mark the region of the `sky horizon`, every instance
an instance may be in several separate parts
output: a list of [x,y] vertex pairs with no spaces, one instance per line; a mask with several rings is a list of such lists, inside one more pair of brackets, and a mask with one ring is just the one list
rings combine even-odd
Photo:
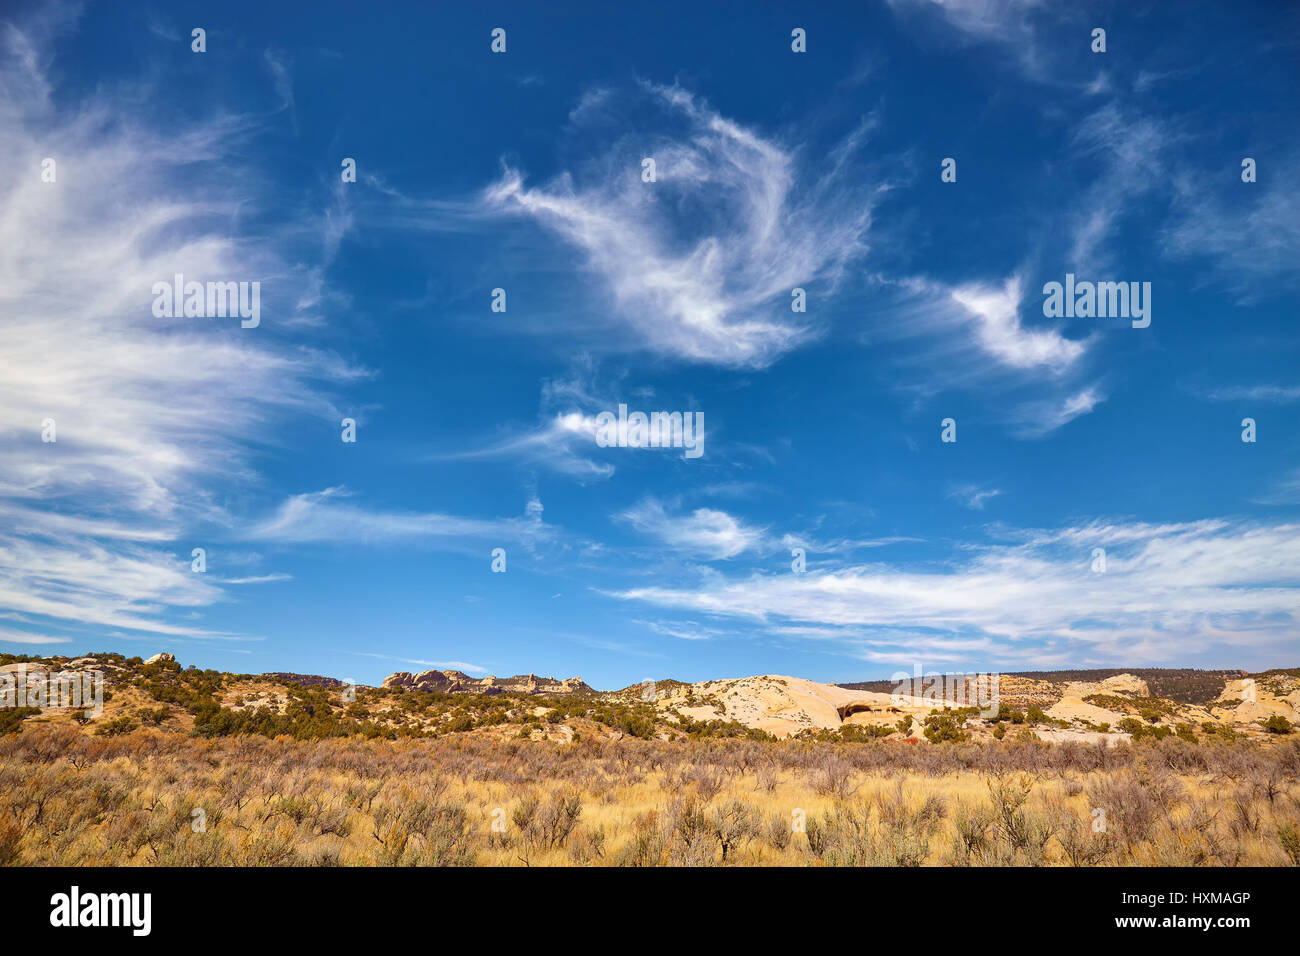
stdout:
[[[72,655],[108,650],[242,673],[317,673],[373,685],[397,670],[579,677],[598,688],[776,673],[845,684],[913,673],[1164,667],[1259,670],[1300,665],[1300,125],[1300,9],[1280,2],[1199,5],[1195,17],[1122,2],[1061,6],[1029,0],[884,0],[863,6],[499,4],[488,11],[345,5],[13,3],[0,18],[0,324],[0,653]],[[670,447],[642,447],[616,422],[640,412],[678,415]],[[211,315],[212,283],[242,283],[244,313]],[[165,290],[202,283],[195,312]],[[1085,283],[1118,283],[1083,308]]]

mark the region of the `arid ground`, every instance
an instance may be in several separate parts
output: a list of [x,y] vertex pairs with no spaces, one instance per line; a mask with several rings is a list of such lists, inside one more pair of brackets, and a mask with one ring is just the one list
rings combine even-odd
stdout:
[[[1153,697],[1127,675],[1094,700],[1138,714],[1125,732],[1085,716],[1063,719],[1057,703],[1022,711],[1005,704],[994,719],[949,706],[902,714],[852,712],[834,729],[819,727],[779,736],[735,720],[696,720],[631,693],[582,690],[556,697],[512,688],[498,693],[429,692],[402,686],[354,689],[299,675],[227,675],[104,654],[87,660],[111,675],[103,714],[92,720],[66,711],[6,710],[0,745],[0,864],[17,865],[1294,865],[1300,862],[1300,737],[1276,715],[1233,729],[1231,718],[1244,703],[1218,694],[1213,706]],[[1260,675],[1255,707],[1279,707],[1293,677]],[[726,703],[735,686],[693,705],[755,708],[754,700]],[[683,700],[690,685],[664,684],[664,700]],[[1187,724],[1189,708],[1221,717]],[[788,720],[790,683],[776,705]]]
[[143,729],[112,737],[92,737],[68,728],[29,727],[0,741],[0,860],[11,865],[574,865],[1275,865],[1300,863],[1300,744],[1234,742],[1192,744],[1175,738],[1114,747],[1022,742],[945,744],[916,748],[887,741],[856,744],[745,741],[499,741],[469,736],[430,740],[335,739],[308,741],[251,736],[205,739]]

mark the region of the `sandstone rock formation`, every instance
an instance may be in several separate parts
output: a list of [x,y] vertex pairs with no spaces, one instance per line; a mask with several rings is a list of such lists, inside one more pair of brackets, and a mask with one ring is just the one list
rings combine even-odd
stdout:
[[538,677],[532,674],[503,678],[492,676],[476,679],[456,670],[430,670],[417,673],[403,672],[394,673],[383,680],[382,687],[407,687],[429,692],[452,693],[463,692],[487,694],[497,694],[505,692],[547,696],[558,696],[596,693],[581,678],[575,677],[559,680],[547,677]]
[[1120,674],[1097,682],[1075,681],[1066,685],[1058,701],[1046,711],[1047,716],[1060,720],[1116,725],[1126,716],[1126,711],[1110,709],[1084,699],[1097,694],[1119,697],[1150,697],[1150,692],[1147,683],[1131,674]]
[[783,737],[814,729],[835,729],[844,724],[894,724],[906,713],[918,718],[929,713],[933,708],[950,706],[941,701],[931,701],[910,697],[895,698],[889,694],[860,691],[783,675],[763,675],[754,677],[679,685],[672,696],[662,697],[656,702],[661,710],[674,710],[697,721],[719,720],[733,721]]
[[1248,678],[1228,681],[1218,699],[1211,704],[1211,710],[1218,717],[1226,717],[1235,723],[1262,721],[1278,714],[1293,722],[1300,721],[1300,678],[1277,675],[1256,680]]

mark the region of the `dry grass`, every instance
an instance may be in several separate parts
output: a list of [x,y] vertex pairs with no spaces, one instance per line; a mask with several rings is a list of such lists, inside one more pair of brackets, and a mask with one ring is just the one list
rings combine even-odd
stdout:
[[904,746],[888,742],[855,745],[751,742],[582,741],[576,744],[476,739],[300,741],[246,737],[205,740],[152,729],[99,738],[64,727],[35,725],[0,741],[0,865],[59,865],[1268,865],[1300,862],[1300,744],[1162,742],[1109,748],[1023,743]]

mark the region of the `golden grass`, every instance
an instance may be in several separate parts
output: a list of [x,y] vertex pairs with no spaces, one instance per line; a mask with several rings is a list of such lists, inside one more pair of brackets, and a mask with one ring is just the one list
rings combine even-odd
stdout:
[[1089,748],[1034,744],[906,746],[736,742],[497,742],[463,739],[389,741],[238,738],[204,740],[150,729],[106,740],[64,728],[34,725],[0,742],[0,863],[15,865],[748,865],[1293,865],[1300,856],[1300,745],[1192,745],[1173,740],[1139,747]]

